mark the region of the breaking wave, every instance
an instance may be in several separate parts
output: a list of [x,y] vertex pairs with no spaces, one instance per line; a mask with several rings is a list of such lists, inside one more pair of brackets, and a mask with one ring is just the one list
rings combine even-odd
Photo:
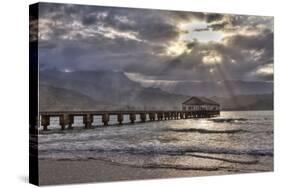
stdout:
[[40,154],[49,153],[66,153],[75,155],[83,152],[88,153],[86,152],[101,153],[111,153],[139,155],[188,155],[193,153],[216,154],[225,154],[242,155],[265,156],[273,156],[273,150],[249,149],[251,150],[241,149],[219,148],[213,147],[215,148],[205,147],[182,147],[171,144],[164,147],[160,145],[159,146],[149,145],[126,146],[121,147],[103,148],[105,147],[95,148],[85,148],[63,149],[65,150],[59,149],[40,149]]
[[249,119],[243,118],[215,118],[211,119],[208,120],[218,123],[226,123],[224,122],[228,123],[239,122],[244,122],[248,120]]
[[216,130],[202,129],[192,128],[178,129],[174,129],[170,128],[172,129],[167,129],[167,131],[180,132],[193,132],[209,134],[223,133],[227,134],[240,133],[250,132],[249,131],[241,129],[224,130]]
[[219,157],[210,156],[204,155],[192,154],[188,154],[188,156],[200,158],[206,159],[210,159],[222,161],[232,163],[247,164],[255,164],[259,162],[259,160],[238,160],[230,159]]

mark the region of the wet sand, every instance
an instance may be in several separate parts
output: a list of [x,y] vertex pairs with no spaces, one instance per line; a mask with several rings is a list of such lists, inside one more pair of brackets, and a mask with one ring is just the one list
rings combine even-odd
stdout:
[[99,182],[118,181],[138,180],[147,179],[154,179],[167,178],[180,177],[203,176],[217,175],[228,174],[234,174],[226,171],[213,171],[191,170],[160,169],[154,169],[134,167],[132,166],[114,163],[108,161],[104,161],[91,159],[91,160],[80,161],[62,160],[40,160],[39,165],[40,185],[70,184],[77,183]]

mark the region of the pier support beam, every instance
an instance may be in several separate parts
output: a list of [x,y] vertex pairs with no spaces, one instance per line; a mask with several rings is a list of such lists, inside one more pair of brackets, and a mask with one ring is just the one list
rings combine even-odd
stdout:
[[72,126],[74,122],[74,115],[69,115],[69,123],[67,129],[71,130],[74,128]]
[[149,117],[150,121],[155,121],[155,113],[149,113]]
[[160,118],[161,116],[160,120],[162,121],[164,118],[164,113],[159,113],[161,114]]
[[93,127],[92,126],[93,119],[93,115],[89,114],[85,114],[87,115],[83,115],[83,122],[85,126],[83,127],[86,129]]
[[180,112],[180,119],[184,119],[184,113],[182,112]]
[[43,126],[43,130],[46,131],[48,130],[48,126],[50,125],[50,117],[45,115],[42,115],[41,118],[41,125]]
[[146,113],[141,113],[140,116],[141,122],[145,122],[146,120]]
[[119,125],[122,125],[123,118],[123,114],[121,113],[117,115],[117,119],[119,123]]
[[173,119],[178,119],[178,114],[179,113],[175,112],[173,114]]
[[191,118],[195,118],[195,113],[193,112],[191,112],[190,116]]
[[168,113],[166,111],[164,114],[164,120],[167,120],[168,118]]
[[174,119],[173,118],[173,116],[171,112],[168,112],[168,120]]
[[159,121],[163,120],[163,113],[159,112],[157,114],[157,120]]
[[171,118],[171,113],[170,112],[166,113],[168,114],[168,120],[172,119]]
[[136,119],[136,115],[133,113],[132,112],[129,116],[131,123],[134,123]]
[[109,115],[110,114],[106,113],[102,115],[102,122],[103,122],[105,126],[107,126],[109,121]]
[[66,125],[69,125],[69,115],[67,114],[63,114],[59,116],[59,123],[61,127],[61,130],[64,130]]

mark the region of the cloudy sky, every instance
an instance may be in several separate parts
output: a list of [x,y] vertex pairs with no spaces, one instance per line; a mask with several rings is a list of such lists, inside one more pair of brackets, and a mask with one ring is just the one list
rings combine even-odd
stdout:
[[45,4],[40,4],[39,29],[39,60],[41,69],[55,68],[66,72],[80,70],[110,70],[123,72],[131,79],[143,82],[147,81],[162,82],[193,81],[207,81],[236,80],[259,81],[273,81],[273,17],[236,15],[192,12],[122,8],[53,4]]

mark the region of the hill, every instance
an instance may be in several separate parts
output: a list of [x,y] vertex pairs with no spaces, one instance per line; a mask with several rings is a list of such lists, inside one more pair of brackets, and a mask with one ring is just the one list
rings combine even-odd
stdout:
[[[140,83],[130,80],[123,72],[105,71],[89,71],[63,72],[55,70],[49,70],[40,72],[40,105],[41,109],[54,110],[80,109],[101,110],[114,110],[136,109],[140,110],[147,109],[169,110],[174,109],[180,110],[182,102],[189,98],[192,94],[196,96],[208,96],[211,92],[207,92],[213,87],[212,83],[205,87],[201,86],[201,93],[199,87],[195,90],[196,87],[182,85],[181,92],[177,89],[172,93],[156,87],[143,87]],[[221,104],[223,110],[273,110],[273,94],[258,94],[268,90],[259,89],[261,90],[255,94],[250,94],[236,95],[234,91],[241,87],[241,82],[239,88],[238,86],[234,87],[234,82],[229,82],[225,81],[223,84],[228,87],[224,90],[233,91],[233,95],[219,95],[219,97],[211,97],[212,99]],[[263,87],[265,87],[257,83],[247,89],[250,93]],[[244,91],[246,91],[248,83],[243,82]],[[223,92],[218,87],[216,93]],[[271,90],[270,85],[266,85],[270,91]],[[184,90],[187,94],[181,94]]]

